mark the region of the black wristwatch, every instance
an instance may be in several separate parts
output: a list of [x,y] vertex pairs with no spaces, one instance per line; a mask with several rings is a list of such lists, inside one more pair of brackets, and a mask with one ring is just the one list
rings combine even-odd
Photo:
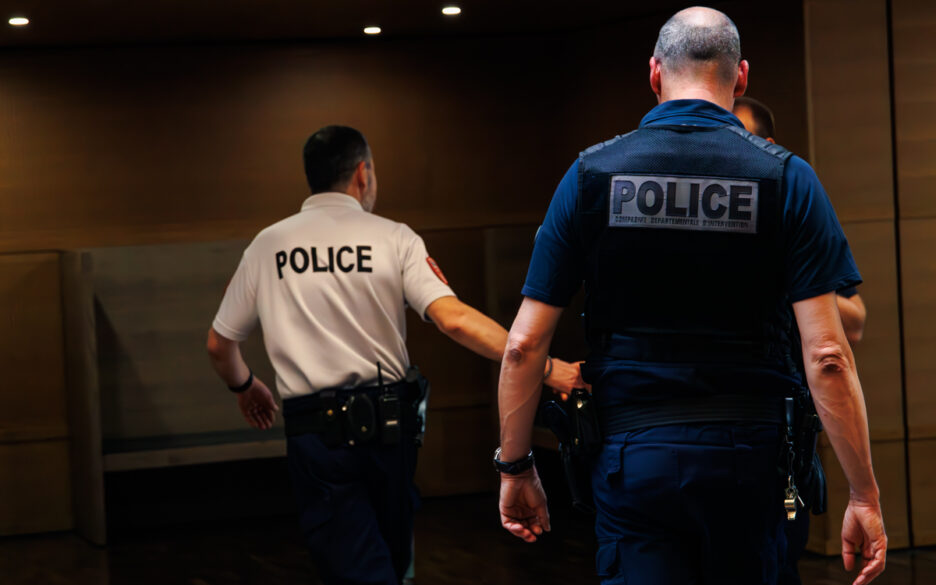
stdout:
[[501,448],[499,447],[495,450],[493,461],[495,469],[499,472],[510,475],[516,475],[524,472],[532,468],[534,464],[534,458],[532,449],[527,456],[519,460],[512,462],[505,462],[500,460]]

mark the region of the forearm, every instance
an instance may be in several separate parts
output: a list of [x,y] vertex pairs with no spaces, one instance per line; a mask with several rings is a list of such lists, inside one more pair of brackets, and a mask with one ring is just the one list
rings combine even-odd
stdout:
[[542,389],[543,371],[549,346],[562,309],[526,297],[511,328],[503,358],[499,382],[498,399],[500,425],[501,457],[503,461],[513,461],[525,456],[530,452],[533,422],[536,414]]
[[803,358],[807,380],[816,408],[849,483],[853,498],[877,502],[878,490],[872,469],[866,408],[851,349],[845,337],[833,292],[796,302],[793,307],[802,338]]
[[220,378],[229,386],[240,386],[249,378],[250,371],[240,352],[239,343],[226,339],[211,329],[208,336],[207,348],[211,365]]
[[863,336],[863,331],[866,320],[866,309],[863,302],[857,294],[851,297],[836,296],[836,299],[838,308],[847,340],[852,344],[859,342]]
[[807,379],[817,410],[850,486],[852,496],[859,500],[877,501],[879,493],[872,467],[866,407],[850,349],[844,344],[841,359],[835,358],[821,362],[807,363]]
[[507,330],[495,321],[472,307],[462,304],[460,312],[445,328],[440,327],[444,333],[459,344],[476,353],[495,361],[500,361],[503,357],[508,335]]
[[498,403],[499,408],[501,456],[502,460],[509,461],[520,459],[529,453],[531,446],[531,438],[533,423],[539,403],[542,386],[542,373],[546,361],[548,342],[525,345],[524,340],[510,339],[504,356],[499,380]]

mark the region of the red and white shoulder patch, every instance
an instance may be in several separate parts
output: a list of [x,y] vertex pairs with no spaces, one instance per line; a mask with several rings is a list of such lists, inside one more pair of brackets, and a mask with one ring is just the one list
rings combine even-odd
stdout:
[[427,256],[426,260],[428,264],[437,277],[445,284],[447,285],[449,284],[447,280],[436,261],[431,257]]

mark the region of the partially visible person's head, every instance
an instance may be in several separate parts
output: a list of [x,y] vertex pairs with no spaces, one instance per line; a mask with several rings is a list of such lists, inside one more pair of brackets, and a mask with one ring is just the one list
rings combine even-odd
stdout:
[[[741,59],[740,39],[737,27],[727,15],[714,9],[702,7],[691,7],[676,13],[661,28],[651,61],[651,84],[662,99],[675,99],[664,95],[668,86],[679,89],[703,87],[721,94],[727,92],[737,95],[743,94],[747,81],[747,62]],[[658,78],[654,80],[654,69]]]
[[768,140],[774,143],[775,129],[774,116],[770,109],[761,102],[753,98],[742,96],[735,99],[733,112],[743,124],[748,131],[760,137]]
[[334,191],[352,194],[360,199],[363,207],[368,211],[372,211],[376,198],[376,179],[371,151],[367,142],[362,133],[355,129],[347,126],[330,125],[322,128],[310,136],[303,149],[304,167],[311,194]]

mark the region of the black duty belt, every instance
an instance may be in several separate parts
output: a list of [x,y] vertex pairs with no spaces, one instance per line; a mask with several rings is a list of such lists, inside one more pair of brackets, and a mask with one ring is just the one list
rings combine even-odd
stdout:
[[769,398],[762,396],[736,395],[715,395],[709,396],[692,397],[651,403],[636,403],[598,408],[600,428],[604,436],[664,425],[705,423],[723,423],[728,422],[762,424],[786,424],[786,410],[783,398]]
[[413,406],[420,398],[420,388],[418,383],[404,379],[390,384],[346,389],[326,389],[313,394],[283,400],[283,412],[285,433],[288,437],[319,432],[329,444],[365,444],[379,439],[384,442],[399,442],[388,440],[392,434],[401,432],[401,426],[410,426],[414,417]]

